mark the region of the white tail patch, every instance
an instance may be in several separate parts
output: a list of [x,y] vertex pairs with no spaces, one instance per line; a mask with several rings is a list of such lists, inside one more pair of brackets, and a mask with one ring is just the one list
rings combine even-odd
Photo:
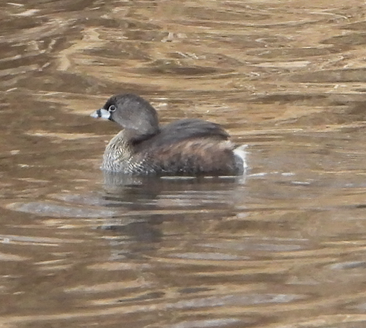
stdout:
[[247,153],[245,149],[246,149],[248,145],[241,145],[233,150],[235,156],[239,157],[242,160],[243,164],[243,170],[245,171],[247,167],[246,156]]

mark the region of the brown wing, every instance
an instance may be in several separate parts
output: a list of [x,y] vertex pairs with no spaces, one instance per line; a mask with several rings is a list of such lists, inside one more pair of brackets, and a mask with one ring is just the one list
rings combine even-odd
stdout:
[[232,144],[228,141],[229,135],[220,125],[213,123],[197,119],[185,119],[170,124],[162,128],[158,134],[146,140],[139,143],[135,144],[136,156],[144,156],[141,159],[147,166],[158,173],[167,174],[203,174],[226,175],[235,174],[236,167],[234,155],[232,149]]

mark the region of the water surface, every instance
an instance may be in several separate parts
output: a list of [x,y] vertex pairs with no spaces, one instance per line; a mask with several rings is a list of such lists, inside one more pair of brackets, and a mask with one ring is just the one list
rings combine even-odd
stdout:
[[[0,5],[0,152],[1,196],[0,205],[0,327],[7,327],[193,327],[225,327],[296,328],[303,327],[362,328],[366,321],[366,241],[365,108],[365,3],[361,1],[208,1],[80,1],[59,1],[5,2]],[[89,114],[103,104],[111,94],[134,91],[147,99],[157,108],[163,124],[184,117],[203,118],[224,125],[237,144],[247,144],[249,170],[245,176],[236,178],[174,179],[123,179],[102,174],[99,167],[105,144],[119,129],[115,125],[90,118]]]

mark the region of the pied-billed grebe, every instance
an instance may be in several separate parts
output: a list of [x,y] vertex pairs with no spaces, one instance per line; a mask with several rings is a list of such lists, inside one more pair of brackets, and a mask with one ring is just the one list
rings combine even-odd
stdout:
[[246,166],[244,145],[235,149],[229,139],[229,135],[220,125],[198,119],[183,119],[161,127],[159,125],[157,113],[149,102],[134,94],[122,94],[111,97],[102,108],[92,113],[91,117],[108,119],[117,123],[123,128],[108,144],[104,153],[102,170],[130,174],[183,175],[199,175],[230,176],[243,174]]

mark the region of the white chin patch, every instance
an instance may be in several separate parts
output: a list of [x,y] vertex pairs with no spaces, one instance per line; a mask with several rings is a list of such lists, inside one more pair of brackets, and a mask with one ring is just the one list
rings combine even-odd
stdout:
[[109,119],[111,114],[108,110],[104,109],[100,109],[100,117],[104,119]]

